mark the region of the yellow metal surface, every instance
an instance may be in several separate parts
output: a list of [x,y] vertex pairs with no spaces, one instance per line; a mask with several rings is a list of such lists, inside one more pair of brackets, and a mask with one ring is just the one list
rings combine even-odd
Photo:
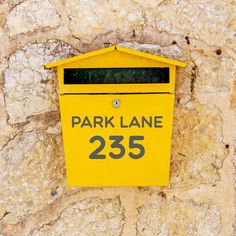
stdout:
[[66,162],[67,177],[69,186],[168,186],[170,159],[171,140],[174,98],[174,94],[129,94],[91,95],[73,94],[73,95],[60,95],[60,103],[64,145]]

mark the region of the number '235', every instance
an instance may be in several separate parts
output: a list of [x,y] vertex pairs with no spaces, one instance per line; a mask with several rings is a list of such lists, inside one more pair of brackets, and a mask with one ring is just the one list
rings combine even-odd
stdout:
[[[130,150],[128,154],[130,158],[137,159],[142,158],[145,153],[145,149],[143,145],[137,142],[145,139],[144,138],[143,136],[130,136],[129,139],[129,148]],[[109,152],[109,156],[114,159],[118,159],[122,158],[125,154],[126,151],[124,146],[121,143],[124,138],[123,136],[111,136],[108,138],[112,141],[113,141],[111,145],[111,149],[117,149],[120,151],[114,153],[113,151]],[[99,147],[92,152],[89,157],[91,159],[105,159],[106,155],[101,153],[105,146],[105,141],[103,137],[99,136],[94,136],[90,139],[90,143],[94,143],[96,141],[100,142],[100,143]],[[132,149],[135,149],[135,153],[132,152]]]

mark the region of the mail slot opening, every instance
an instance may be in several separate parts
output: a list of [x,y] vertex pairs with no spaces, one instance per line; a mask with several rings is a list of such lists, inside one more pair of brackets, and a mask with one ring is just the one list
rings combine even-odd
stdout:
[[125,84],[148,83],[169,83],[169,67],[163,67],[159,68],[64,68],[64,84]]

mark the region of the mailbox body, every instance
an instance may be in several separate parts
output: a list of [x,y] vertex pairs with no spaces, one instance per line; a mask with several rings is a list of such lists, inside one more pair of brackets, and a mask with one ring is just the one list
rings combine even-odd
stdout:
[[[67,177],[69,186],[164,186],[168,185],[170,165],[171,142],[172,130],[174,101],[175,67],[174,61],[116,46],[89,53],[72,60],[68,59],[57,64],[59,83],[61,117]],[[73,68],[152,68],[169,68],[169,77],[167,83],[112,84],[65,84],[64,71]],[[114,101],[118,101],[119,105],[114,107]],[[47,67],[55,67],[51,64]],[[181,66],[185,66],[179,62]]]

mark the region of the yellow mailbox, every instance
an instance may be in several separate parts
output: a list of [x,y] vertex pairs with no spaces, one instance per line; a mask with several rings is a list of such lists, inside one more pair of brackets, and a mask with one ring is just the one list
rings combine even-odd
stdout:
[[45,68],[57,68],[59,81],[60,106],[67,176],[69,186],[164,186],[168,185],[170,161],[175,81],[176,66],[185,67],[185,63],[117,46],[106,48],[45,65]]

